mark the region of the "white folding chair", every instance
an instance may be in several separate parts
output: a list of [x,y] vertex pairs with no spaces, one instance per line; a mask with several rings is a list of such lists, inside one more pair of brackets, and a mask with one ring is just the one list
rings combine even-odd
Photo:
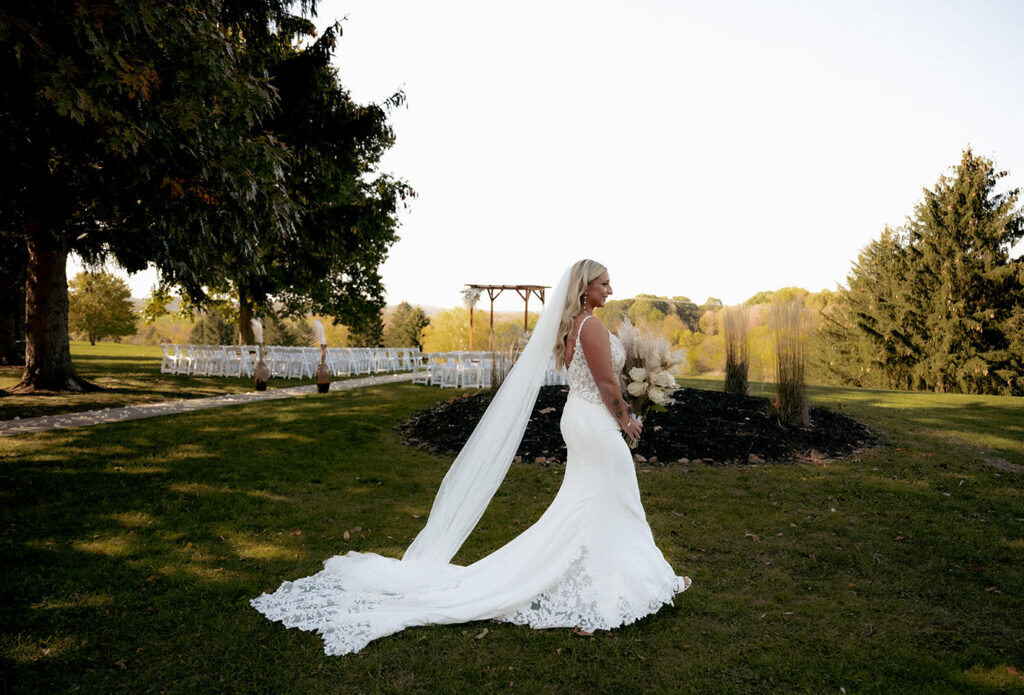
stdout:
[[431,373],[429,365],[430,363],[428,356],[422,355],[412,363],[413,376],[412,383],[417,384],[430,385]]
[[229,362],[230,356],[228,352],[228,346],[220,345],[211,347],[211,351],[210,355],[211,361],[210,374],[216,376],[223,377],[228,375]]
[[459,368],[460,362],[459,356],[454,353],[449,353],[444,360],[439,370],[440,379],[438,385],[442,388],[458,388],[459,384],[460,372]]
[[428,356],[428,369],[430,373],[430,379],[429,384],[433,386],[441,386],[442,380],[442,373],[445,367],[446,359],[446,353],[434,353]]
[[480,388],[491,388],[493,377],[493,368],[494,362],[492,354],[488,353],[481,356],[480,361]]
[[249,378],[253,377],[255,366],[258,360],[258,347],[249,345],[240,346],[240,371],[239,376],[244,375]]
[[472,356],[464,355],[460,358],[459,367],[459,380],[461,388],[480,388],[482,382],[481,359]]
[[368,363],[367,350],[364,348],[351,348],[351,355],[353,371],[352,374],[359,375],[367,373],[368,369]]
[[264,360],[268,367],[271,377],[283,378],[287,376],[288,372],[288,357],[285,348],[280,346],[264,346]]
[[386,370],[390,372],[397,372],[400,368],[399,348],[391,347],[386,349]]
[[193,351],[194,345],[187,345],[177,346],[178,354],[175,373],[181,375],[190,375],[192,371],[192,366],[194,362],[194,355]]
[[387,348],[372,348],[371,351],[373,354],[373,363],[371,368],[375,374],[379,374],[382,372],[387,372]]
[[192,345],[191,374],[195,376],[206,376],[209,365],[209,361],[207,351],[207,346],[203,345]]
[[242,360],[242,349],[238,346],[222,346],[224,356],[223,369],[223,375],[229,377],[239,377],[241,374]]
[[413,371],[413,365],[411,357],[411,348],[405,347],[397,348],[398,371]]
[[307,347],[299,347],[293,349],[289,370],[289,378],[313,378],[315,368],[313,365],[318,363],[319,351],[317,348]]
[[176,369],[175,358],[175,346],[170,344],[161,344],[162,358],[160,372],[167,374],[167,373],[174,374]]
[[347,373],[348,367],[347,361],[343,348],[327,348],[326,360],[331,373],[336,376]]

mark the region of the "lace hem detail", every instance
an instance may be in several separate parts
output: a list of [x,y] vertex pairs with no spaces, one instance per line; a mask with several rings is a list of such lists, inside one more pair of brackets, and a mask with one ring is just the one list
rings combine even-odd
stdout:
[[375,602],[365,599],[356,598],[338,581],[332,581],[331,573],[323,571],[292,582],[285,582],[272,594],[264,594],[250,601],[250,605],[270,620],[281,622],[285,627],[317,632],[323,636],[325,655],[341,655],[358,652],[373,640],[391,633],[372,628],[369,620],[356,618],[363,609],[369,609]]
[[674,605],[673,597],[689,588],[682,577],[674,577],[669,581],[661,583],[651,595],[632,595],[620,594],[616,597],[602,596],[593,588],[595,583],[586,570],[587,553],[585,546],[580,551],[561,582],[522,606],[497,618],[501,621],[538,629],[578,627],[588,632],[599,630],[611,630],[631,623],[657,612],[664,605]]
[[[324,641],[324,652],[328,655],[344,655],[358,652],[375,640],[398,632],[411,624],[423,624],[418,620],[374,610],[398,598],[401,594],[352,591],[338,575],[329,571],[322,572],[291,582],[285,582],[272,594],[263,594],[249,603],[269,620],[281,622],[285,627],[318,632]],[[589,632],[612,629],[629,624],[656,612],[665,604],[673,605],[673,597],[689,587],[680,576],[659,583],[653,592],[646,595],[601,596],[595,589],[595,583],[586,570],[587,547],[578,548],[574,559],[558,584],[510,612],[494,617],[500,621],[541,629],[564,627],[578,627]]]

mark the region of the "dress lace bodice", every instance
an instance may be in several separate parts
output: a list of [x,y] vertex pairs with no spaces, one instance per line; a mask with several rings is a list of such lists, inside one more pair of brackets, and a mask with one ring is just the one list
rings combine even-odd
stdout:
[[[570,391],[570,397],[577,397],[592,403],[600,404],[604,403],[585,357],[579,338],[583,325],[592,316],[587,316],[580,322],[573,354],[567,369],[568,382]],[[625,350],[617,337],[609,332],[609,340],[613,375],[620,373],[625,362]]]

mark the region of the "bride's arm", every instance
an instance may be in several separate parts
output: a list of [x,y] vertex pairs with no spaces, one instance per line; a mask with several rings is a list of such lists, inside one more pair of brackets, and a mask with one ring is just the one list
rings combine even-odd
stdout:
[[580,337],[580,347],[582,348],[596,385],[606,406],[621,428],[625,428],[631,421],[628,405],[624,402],[618,380],[613,373],[608,332],[604,325],[598,320],[587,320],[583,325]]

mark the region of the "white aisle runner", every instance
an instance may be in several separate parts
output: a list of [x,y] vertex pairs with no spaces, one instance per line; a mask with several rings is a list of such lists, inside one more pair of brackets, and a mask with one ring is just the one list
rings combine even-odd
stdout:
[[[271,400],[316,393],[316,385],[304,385],[284,388],[191,399],[183,399],[122,407],[0,421],[0,436],[9,436],[58,429],[65,429],[154,417],[267,400]],[[330,391],[350,389],[413,380],[412,372],[390,375],[332,381]]]

